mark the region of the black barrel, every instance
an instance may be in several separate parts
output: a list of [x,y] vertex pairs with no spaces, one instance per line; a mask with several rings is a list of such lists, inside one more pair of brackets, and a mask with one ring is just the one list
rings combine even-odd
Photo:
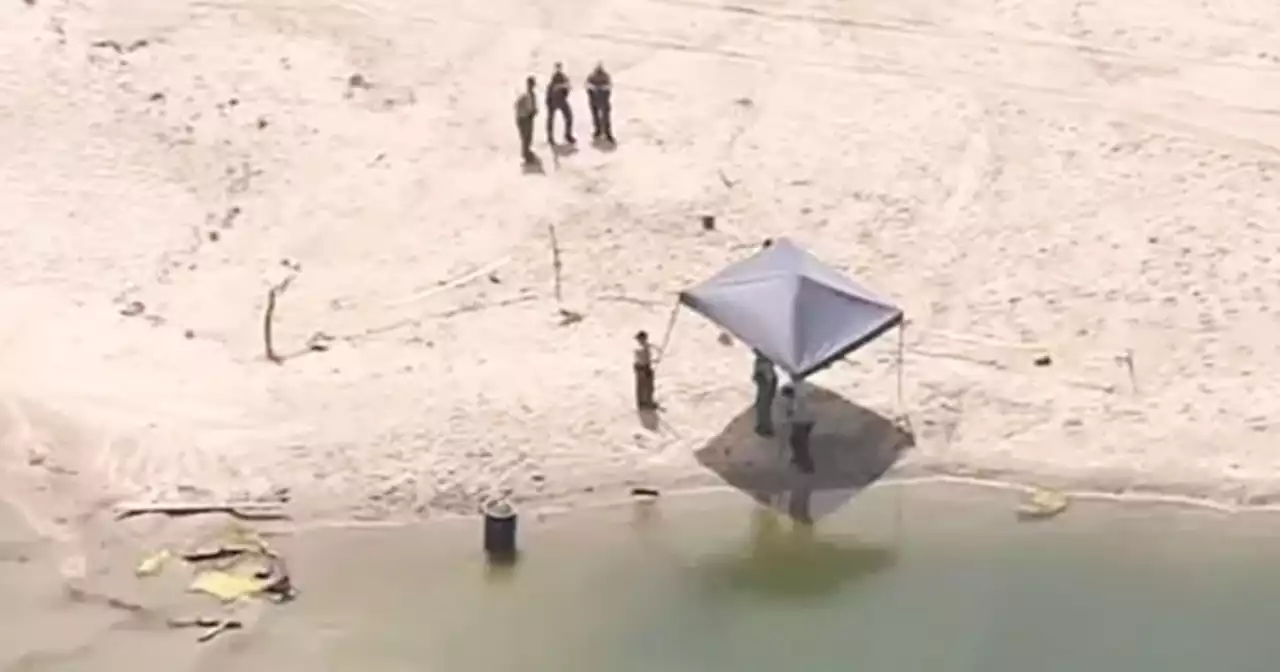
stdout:
[[483,509],[484,519],[484,550],[490,562],[497,564],[510,564],[515,561],[517,554],[517,515],[514,509],[507,501],[487,502]]

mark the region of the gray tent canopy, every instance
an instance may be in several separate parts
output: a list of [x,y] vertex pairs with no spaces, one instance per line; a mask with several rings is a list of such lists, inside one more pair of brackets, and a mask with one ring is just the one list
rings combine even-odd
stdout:
[[761,352],[789,375],[801,378],[826,367],[903,322],[904,312],[824,263],[788,239],[780,239],[746,259],[731,265],[703,283],[679,293],[679,302],[712,321],[744,343]]

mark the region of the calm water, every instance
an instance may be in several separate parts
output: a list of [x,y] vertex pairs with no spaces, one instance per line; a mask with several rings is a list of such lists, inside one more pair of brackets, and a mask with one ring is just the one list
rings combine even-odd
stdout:
[[1057,520],[1032,524],[1013,521],[1011,494],[958,488],[882,486],[864,493],[806,538],[757,515],[743,496],[665,499],[643,520],[633,508],[596,512],[539,524],[522,519],[525,556],[516,572],[502,577],[486,573],[478,557],[478,522],[449,523],[420,531],[327,531],[292,542],[300,558],[324,554],[324,566],[297,567],[304,603],[273,611],[264,631],[241,650],[245,660],[289,659],[302,670],[446,670],[596,672],[727,670],[1066,672],[1100,671],[1272,672],[1280,668],[1280,518],[1236,517],[1159,507],[1124,507],[1079,503]]

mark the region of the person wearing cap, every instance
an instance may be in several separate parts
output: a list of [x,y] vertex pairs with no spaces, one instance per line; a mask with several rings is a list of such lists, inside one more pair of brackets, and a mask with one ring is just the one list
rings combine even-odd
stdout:
[[633,366],[635,377],[635,393],[637,409],[643,411],[657,410],[658,406],[654,399],[655,383],[655,378],[653,366],[653,348],[649,341],[647,332],[642,330],[635,335],[636,347],[634,351],[634,359]]
[[612,82],[610,74],[606,71],[602,63],[598,63],[586,79],[587,86],[588,100],[593,122],[593,137],[597,140],[602,138],[611,144],[616,144],[612,129],[611,116],[611,104]]
[[799,381],[794,381],[784,386],[781,391],[784,408],[784,415],[788,429],[788,441],[792,456],[792,463],[801,472],[807,474],[813,473],[814,467],[810,451],[810,439],[814,425],[814,421],[807,404]]
[[570,83],[567,76],[564,72],[562,63],[557,62],[546,89],[546,103],[548,110],[546,124],[547,140],[548,144],[555,144],[553,133],[556,115],[558,111],[564,118],[565,136],[567,144],[574,144],[576,141],[573,135],[573,115],[569,103]]
[[526,165],[537,162],[537,158],[532,151],[534,121],[538,112],[535,90],[536,82],[534,76],[527,76],[525,83],[525,89],[517,98],[515,104],[515,118],[521,144],[521,156]]
[[756,386],[756,392],[754,408],[755,412],[755,432],[761,437],[773,437],[774,433],[772,413],[778,384],[778,377],[774,364],[760,350],[754,350],[754,361],[752,379]]

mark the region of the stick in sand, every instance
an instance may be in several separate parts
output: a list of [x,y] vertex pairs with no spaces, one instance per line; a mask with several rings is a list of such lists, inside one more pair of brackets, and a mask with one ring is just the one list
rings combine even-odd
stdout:
[[561,302],[561,275],[562,265],[559,247],[554,224],[548,224],[549,235],[552,257],[552,262],[554,274],[554,293],[558,306]]
[[1138,393],[1138,383],[1136,377],[1134,358],[1134,354],[1132,349],[1126,349],[1125,353],[1117,358],[1126,368],[1129,376],[1132,391],[1136,394]]
[[202,643],[207,642],[222,633],[227,631],[242,628],[242,623],[237,620],[227,619],[219,622],[206,630],[197,637],[196,641]]
[[268,292],[266,306],[263,319],[263,329],[264,349],[267,359],[277,364],[283,363],[283,359],[274,352],[272,332],[274,314],[278,296],[286,290],[295,276],[290,275],[281,282],[272,286]]

